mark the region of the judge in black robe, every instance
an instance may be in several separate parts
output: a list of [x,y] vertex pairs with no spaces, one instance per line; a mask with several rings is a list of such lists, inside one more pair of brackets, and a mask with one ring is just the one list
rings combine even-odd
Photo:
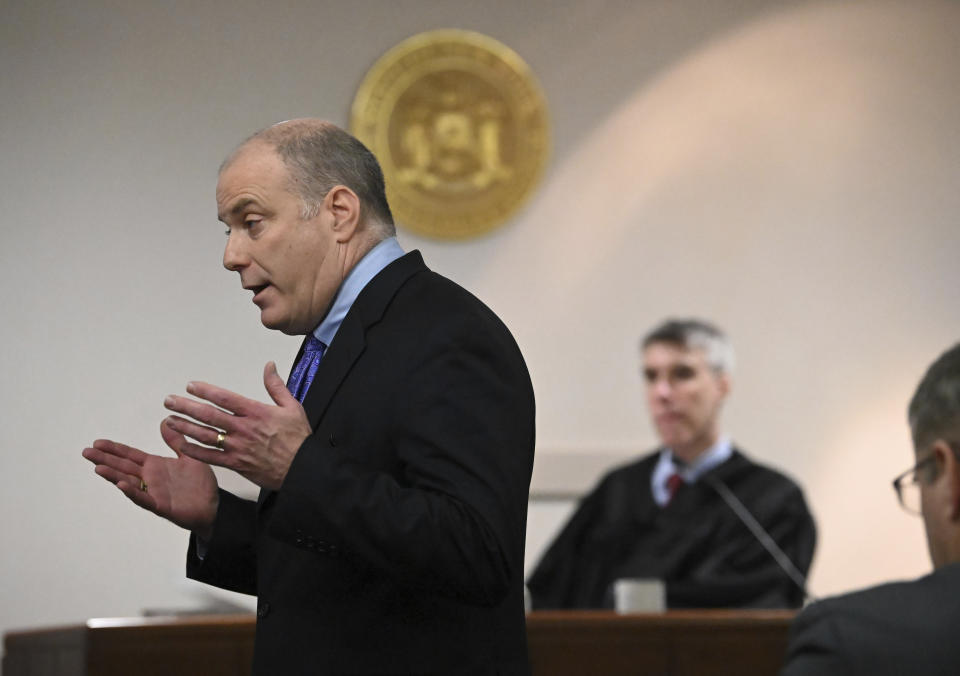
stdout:
[[651,475],[658,460],[658,452],[610,472],[585,499],[543,557],[528,581],[534,608],[609,608],[613,606],[612,585],[619,578],[659,578],[665,583],[668,608],[742,607],[747,608],[781,608],[801,606],[805,593],[715,489],[721,481],[749,511],[805,578],[811,563],[815,544],[815,525],[798,485],[780,473],[755,463],[735,449],[729,458],[691,484],[683,485],[665,507],[658,506],[651,493]]

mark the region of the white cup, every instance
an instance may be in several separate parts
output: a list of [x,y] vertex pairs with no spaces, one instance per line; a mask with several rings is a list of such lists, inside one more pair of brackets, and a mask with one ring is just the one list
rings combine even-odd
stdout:
[[616,580],[613,585],[615,611],[621,614],[655,612],[664,612],[666,608],[665,594],[665,587],[662,580],[651,578],[622,578]]

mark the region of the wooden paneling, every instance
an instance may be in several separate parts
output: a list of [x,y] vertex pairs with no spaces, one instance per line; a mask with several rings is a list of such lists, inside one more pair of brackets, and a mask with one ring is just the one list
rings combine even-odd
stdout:
[[160,676],[200,674],[207,676],[250,676],[255,622],[252,614],[233,616],[169,618],[146,618],[91,620],[85,625],[14,633],[5,635],[4,676]]
[[[528,614],[527,630],[534,676],[742,676],[775,676],[784,656],[789,625],[794,613],[786,611],[674,611],[660,614],[617,615],[609,612],[539,612]],[[91,620],[86,625],[9,633],[4,638],[3,676],[192,676],[250,676],[255,620],[251,614],[236,616]]]
[[622,615],[598,611],[535,612],[528,616],[527,629],[531,661],[535,676],[569,676],[589,674],[608,676],[735,676],[775,676],[783,662],[789,625],[795,613],[791,611],[702,611],[698,610],[648,614]]

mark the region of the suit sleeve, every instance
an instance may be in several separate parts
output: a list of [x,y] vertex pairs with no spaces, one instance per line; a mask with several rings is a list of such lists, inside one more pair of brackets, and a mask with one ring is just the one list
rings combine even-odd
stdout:
[[826,602],[818,602],[808,607],[799,614],[792,625],[790,631],[786,660],[779,676],[841,676],[852,673],[851,667],[844,658],[840,636],[834,616]]
[[256,560],[255,542],[256,536],[256,502],[242,499],[221,489],[219,493],[219,506],[211,540],[206,545],[202,560],[198,554],[198,543],[195,535],[191,535],[187,558],[187,577],[228,590],[255,595],[257,591]]
[[387,420],[369,421],[373,425],[387,425],[394,467],[374,469],[356,459],[362,450],[329,445],[315,433],[298,453],[277,498],[269,534],[287,542],[306,532],[363,566],[371,567],[399,584],[478,605],[497,605],[522,575],[524,529],[534,438],[533,392],[520,353],[502,325],[470,314],[424,332],[415,351],[406,355],[406,372]]

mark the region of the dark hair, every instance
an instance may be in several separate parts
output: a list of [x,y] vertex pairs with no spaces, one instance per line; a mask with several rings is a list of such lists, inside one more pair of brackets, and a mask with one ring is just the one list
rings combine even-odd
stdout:
[[704,350],[708,362],[713,369],[722,373],[731,373],[735,362],[733,349],[726,335],[714,325],[703,320],[692,318],[685,319],[668,319],[647,333],[641,341],[641,350],[655,343],[668,343],[685,348],[696,348]]
[[939,438],[954,442],[960,442],[960,437],[957,433],[960,426],[960,342],[941,355],[928,369],[917,387],[908,407],[908,419],[915,447],[920,448]]
[[383,237],[395,235],[393,218],[386,198],[384,177],[376,157],[355,137],[330,122],[310,118],[281,122],[259,131],[246,140],[222,165],[221,171],[231,163],[241,149],[253,142],[262,142],[273,148],[288,168],[295,191],[304,202],[304,217],[309,217],[317,213],[324,198],[335,185],[345,185],[357,194],[361,204],[361,216],[366,221],[373,220],[372,226],[380,226]]

